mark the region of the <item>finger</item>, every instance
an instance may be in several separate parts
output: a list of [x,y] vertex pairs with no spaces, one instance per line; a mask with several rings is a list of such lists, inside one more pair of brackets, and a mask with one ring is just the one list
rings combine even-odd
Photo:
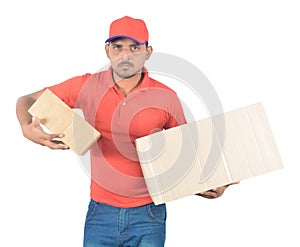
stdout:
[[52,143],[57,144],[52,146],[58,147],[54,149],[60,148],[58,149],[70,149],[69,146],[68,146],[63,142],[59,140],[51,140]]
[[68,149],[69,147],[63,143],[60,139],[61,138],[65,135],[61,134],[49,134],[42,131],[39,135],[38,139],[40,140],[40,144],[44,146],[46,146],[52,149]]
[[232,185],[235,185],[240,183],[240,181],[236,182],[235,182],[225,185],[226,188]]
[[60,133],[51,133],[53,134],[48,134],[49,139],[54,140],[52,139],[57,139],[58,138],[59,139],[64,137],[64,134]]
[[40,141],[42,145],[47,145],[48,147],[48,142],[50,142],[56,139],[56,140],[61,138],[65,135],[61,134],[51,134],[47,133],[42,130],[36,133],[36,138]]
[[[46,134],[42,137],[48,140],[57,138],[61,138],[65,136],[64,135],[63,133],[47,133],[43,131],[44,134]],[[40,119],[38,117],[34,116],[32,118],[32,122],[31,124],[36,127],[39,127],[40,129]]]
[[44,142],[44,145],[52,149],[60,149],[65,150],[70,148],[62,142],[60,141],[52,140],[48,140]]
[[65,144],[61,141],[56,139],[50,141],[56,144],[64,145]]
[[31,124],[35,126],[40,125],[40,121],[38,117],[34,116],[33,115]]
[[202,195],[206,198],[212,199],[218,197],[218,193],[214,191],[210,190],[209,191],[203,192]]

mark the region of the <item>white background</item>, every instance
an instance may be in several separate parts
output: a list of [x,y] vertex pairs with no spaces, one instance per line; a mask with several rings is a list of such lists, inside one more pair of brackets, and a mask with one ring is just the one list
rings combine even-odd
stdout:
[[[0,3],[1,44],[0,49],[2,91],[1,102],[2,160],[0,168],[0,227],[0,246],[82,246],[83,228],[89,197],[89,179],[82,169],[77,157],[70,151],[53,151],[30,142],[23,137],[15,115],[15,103],[18,97],[77,75],[95,72],[108,62],[104,52],[104,42],[108,35],[108,27],[112,20],[127,15],[144,19],[150,32],[150,43],[156,51],[176,55],[194,64],[206,75],[215,87],[225,111],[260,101],[264,104],[285,168],[281,170],[247,180],[229,188],[220,199],[210,200],[195,196],[168,203],[167,247],[182,246],[299,246],[300,201],[298,197],[300,185],[299,178],[299,109],[300,55],[300,8],[296,0],[272,1],[262,0],[242,1],[238,0],[190,1],[138,1],[54,0],[50,1],[32,0],[11,0]],[[202,107],[195,104],[190,107],[196,109]]]

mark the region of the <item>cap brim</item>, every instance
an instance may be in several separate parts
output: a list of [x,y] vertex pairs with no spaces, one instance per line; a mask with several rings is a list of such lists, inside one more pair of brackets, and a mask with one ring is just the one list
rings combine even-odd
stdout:
[[105,42],[106,43],[110,42],[115,39],[122,38],[127,38],[132,40],[137,43],[141,45],[143,45],[147,43],[147,41],[141,42],[129,36],[119,35],[115,36],[113,36],[107,39]]

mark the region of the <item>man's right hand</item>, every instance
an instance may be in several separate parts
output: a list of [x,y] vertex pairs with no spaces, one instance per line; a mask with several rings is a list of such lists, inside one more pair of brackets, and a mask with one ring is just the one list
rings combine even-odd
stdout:
[[44,131],[41,127],[39,118],[35,117],[33,117],[31,123],[26,125],[22,126],[23,135],[28,139],[34,142],[43,146],[46,146],[52,149],[69,149],[69,147],[59,140],[61,138],[65,135],[61,134],[49,134]]

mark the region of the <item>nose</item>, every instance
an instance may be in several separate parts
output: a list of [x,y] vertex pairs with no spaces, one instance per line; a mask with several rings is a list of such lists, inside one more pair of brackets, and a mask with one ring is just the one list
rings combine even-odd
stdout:
[[122,60],[130,60],[132,56],[132,52],[131,52],[130,48],[124,48],[120,54],[119,54]]
[[125,54],[131,54],[132,52],[132,47],[130,46],[125,46],[122,48],[122,52]]

